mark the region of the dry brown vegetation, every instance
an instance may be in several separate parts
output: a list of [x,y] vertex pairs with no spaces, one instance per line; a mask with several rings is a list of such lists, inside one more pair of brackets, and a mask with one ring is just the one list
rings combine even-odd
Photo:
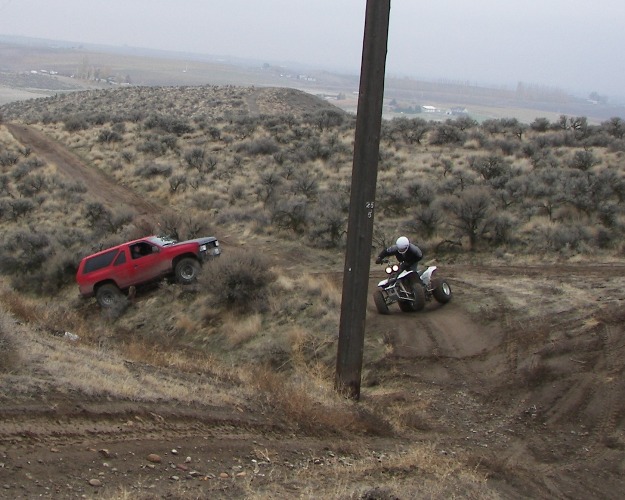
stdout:
[[[585,432],[606,445],[593,457],[592,470],[624,449],[620,384],[608,390],[609,408],[599,416],[591,413],[589,394],[602,386],[598,374],[584,380],[584,396],[572,395],[580,366],[614,381],[623,368],[607,350],[618,349],[625,211],[625,124],[618,118],[591,127],[583,117],[563,117],[558,121],[490,120],[479,124],[465,116],[435,124],[416,117],[385,121],[380,156],[374,252],[403,232],[424,247],[427,259],[449,267],[459,306],[424,316],[415,336],[415,316],[379,319],[369,313],[362,402],[346,401],[334,392],[333,382],[341,293],[341,274],[349,195],[354,118],[320,100],[294,90],[229,87],[163,87],[81,92],[3,106],[0,130],[0,271],[0,403],[22,408],[43,405],[53,421],[60,411],[78,431],[54,422],[45,430],[18,428],[9,410],[1,416],[11,424],[0,429],[0,462],[9,464],[27,436],[56,436],[68,448],[75,447],[90,425],[71,405],[84,405],[112,446],[120,446],[109,426],[138,443],[136,453],[176,438],[230,474],[224,482],[204,474],[207,484],[168,480],[165,494],[174,498],[235,497],[429,498],[574,497],[601,493],[608,498],[620,479],[618,465],[603,484],[578,485],[578,457],[558,435]],[[209,233],[220,238],[225,254],[205,268],[199,283],[185,288],[165,282],[141,291],[120,310],[102,312],[93,302],[78,298],[73,279],[79,258],[95,249],[154,232],[185,238]],[[44,134],[56,149],[71,151],[86,168],[105,175],[97,186],[67,174],[67,165],[16,139],[9,126],[18,122]],[[111,477],[102,495],[107,498],[153,498],[141,481],[154,485],[153,477]],[[561,426],[542,437],[560,456],[561,468],[549,468],[548,450],[537,444],[543,424]],[[197,444],[199,436],[220,436],[225,450],[219,459]],[[137,193],[143,202],[121,202],[106,191],[113,183]],[[582,267],[587,262],[612,264],[589,286]],[[145,429],[110,423],[96,414],[126,421],[134,412]],[[533,265],[551,262],[554,269],[532,272]],[[13,475],[0,478],[15,493]],[[556,469],[564,478],[554,487],[551,477]],[[54,483],[60,497],[71,494]],[[570,262],[574,271],[557,268]],[[303,455],[290,458],[289,448]],[[579,421],[567,413],[579,410]]]

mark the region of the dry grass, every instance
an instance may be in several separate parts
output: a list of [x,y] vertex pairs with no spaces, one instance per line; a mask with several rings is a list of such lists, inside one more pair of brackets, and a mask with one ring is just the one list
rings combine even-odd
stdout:
[[[190,385],[188,375],[189,371],[210,373],[214,371],[224,372],[225,368],[215,369],[217,364],[209,360],[190,359],[176,353],[145,352],[132,345],[127,346],[123,357],[117,352],[95,347],[65,336],[58,336],[43,332],[38,333],[19,326],[19,336],[13,335],[15,356],[19,357],[20,363],[12,372],[1,379],[2,391],[15,397],[26,397],[34,392],[60,390],[64,392],[78,392],[86,398],[110,397],[121,400],[137,401],[168,401],[186,404],[197,403],[211,405],[224,405],[233,406],[241,403],[250,395],[232,388],[226,389],[220,384],[215,384],[212,378],[199,378]],[[146,370],[146,361],[150,359],[162,366],[166,366],[174,370],[164,371]],[[135,364],[131,357],[141,351],[140,364]]]
[[224,314],[223,323],[221,326],[221,331],[226,337],[226,341],[229,346],[234,348],[248,341],[260,333],[262,327],[263,319],[262,315],[257,313],[245,316],[237,315],[230,312]]
[[20,364],[20,355],[17,348],[17,342],[14,331],[15,327],[15,324],[8,315],[0,312],[0,374],[10,372]]

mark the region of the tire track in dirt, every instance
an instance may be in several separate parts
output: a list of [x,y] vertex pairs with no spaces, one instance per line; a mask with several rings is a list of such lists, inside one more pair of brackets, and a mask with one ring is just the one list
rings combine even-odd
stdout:
[[441,305],[434,301],[427,304],[424,310],[414,313],[402,313],[395,305],[391,306],[391,315],[379,315],[371,298],[379,279],[371,277],[369,285],[369,296],[367,328],[371,335],[378,336],[382,332],[382,336],[393,349],[393,357],[396,362],[406,363],[407,370],[412,360],[426,361],[431,367],[427,372],[431,382],[450,384],[456,381],[464,385],[469,381],[479,386],[489,375],[483,372],[479,359],[487,353],[497,349],[500,335],[494,334],[490,329],[475,323],[457,302],[461,302],[468,288],[463,281],[448,278],[455,296],[449,304]]
[[181,408],[166,409],[161,405],[140,404],[132,408],[123,404],[107,402],[103,403],[79,405],[64,409],[61,403],[43,411],[39,408],[28,412],[22,406],[17,411],[0,411],[0,441],[7,443],[15,442],[36,444],[53,442],[71,445],[82,442],[87,435],[97,436],[100,441],[115,440],[162,439],[165,434],[168,440],[173,437],[185,438],[199,435],[206,436],[213,436],[233,433],[236,428],[236,434],[263,433],[281,430],[279,425],[266,419],[258,418],[249,413],[234,414],[231,408],[213,408],[200,411]]
[[[596,381],[596,385],[602,385],[603,393],[600,416],[594,434],[596,441],[600,443],[606,443],[614,432],[618,429],[619,416],[623,414],[624,409],[623,404],[624,389],[621,374],[618,372],[619,368],[618,358],[623,355],[623,347],[621,339],[614,335],[613,327],[610,325],[605,325],[604,330],[601,334],[603,360],[605,364],[605,379]],[[603,460],[603,454],[600,454],[595,460]]]
[[138,215],[147,216],[157,215],[163,211],[162,207],[150,202],[140,195],[130,189],[119,184],[101,171],[95,168],[87,166],[79,157],[41,132],[30,126],[16,123],[5,123],[4,125],[14,138],[26,148],[28,148],[40,158],[48,163],[56,166],[60,174],[68,178],[81,183],[85,186],[90,197],[102,203],[108,208],[114,210],[122,206],[135,210]]

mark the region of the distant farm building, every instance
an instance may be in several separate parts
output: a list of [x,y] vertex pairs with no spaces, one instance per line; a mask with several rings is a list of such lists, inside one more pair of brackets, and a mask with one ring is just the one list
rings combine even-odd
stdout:
[[461,115],[467,115],[468,113],[468,109],[463,107],[454,107],[446,111],[447,116],[448,115],[452,115],[456,116]]

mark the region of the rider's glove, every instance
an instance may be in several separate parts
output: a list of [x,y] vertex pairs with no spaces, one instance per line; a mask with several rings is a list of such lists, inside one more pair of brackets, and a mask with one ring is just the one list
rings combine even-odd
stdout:
[[382,260],[379,256],[377,259],[376,257],[375,263],[379,265],[380,264],[382,263]]

